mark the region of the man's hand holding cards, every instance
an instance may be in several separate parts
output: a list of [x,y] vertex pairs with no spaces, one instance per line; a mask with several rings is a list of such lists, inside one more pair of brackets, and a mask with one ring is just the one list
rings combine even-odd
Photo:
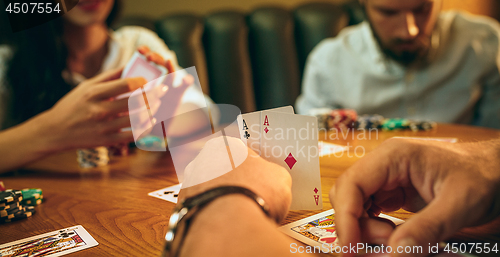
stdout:
[[290,174],[292,178],[292,199],[291,210],[317,210],[322,209],[321,181],[319,163],[317,117],[298,115],[294,114],[293,107],[288,106],[279,108],[245,114],[242,115],[242,124],[240,124],[240,129],[249,147],[260,155],[264,159],[277,164],[286,169]]

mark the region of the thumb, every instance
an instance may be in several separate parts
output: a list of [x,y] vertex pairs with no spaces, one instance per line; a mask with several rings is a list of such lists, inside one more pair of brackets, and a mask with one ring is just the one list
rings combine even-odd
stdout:
[[389,239],[389,244],[392,248],[394,256],[427,256],[429,253],[429,246],[433,246],[451,236],[457,231],[465,226],[471,207],[464,202],[465,196],[463,196],[463,192],[468,190],[459,189],[461,190],[448,190],[447,193],[440,195],[434,199],[423,209],[418,213],[410,218],[402,225],[397,228]]

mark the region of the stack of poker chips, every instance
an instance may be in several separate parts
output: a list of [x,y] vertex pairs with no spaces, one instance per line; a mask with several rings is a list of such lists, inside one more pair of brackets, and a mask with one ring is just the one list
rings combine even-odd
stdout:
[[428,131],[433,129],[438,125],[434,122],[430,121],[410,121],[409,128],[413,131]]
[[409,130],[407,129],[414,131],[426,131],[434,129],[437,126],[435,122],[427,121],[420,121],[404,119],[385,119],[382,125],[382,129],[387,131],[396,130]]
[[427,131],[436,128],[437,124],[431,121],[420,121],[405,119],[387,119],[380,115],[364,115],[358,116],[355,110],[347,109],[335,109],[322,108],[318,109],[313,109],[309,111],[309,115],[314,116],[318,118],[318,128],[321,129],[331,130],[329,129],[346,130],[352,128],[360,130],[375,129],[382,129],[386,131],[400,130]]
[[387,131],[396,130],[401,130],[408,129],[410,124],[410,121],[406,119],[385,119],[382,125],[382,129]]
[[129,148],[128,144],[120,144],[116,145],[107,147],[109,154],[109,156],[128,156],[129,152]]
[[332,110],[326,121],[328,129],[347,130],[353,127],[353,124],[356,122],[357,118],[357,114],[355,110],[347,109],[335,109],[337,110]]
[[77,160],[81,168],[90,168],[107,165],[109,162],[109,153],[107,148],[105,147],[95,147],[97,148],[82,149],[78,149],[77,152]]
[[326,108],[319,108],[315,109],[311,109],[309,112],[309,115],[317,117],[318,121],[318,129],[327,129],[326,125],[326,120],[328,116],[331,112],[333,110]]
[[137,147],[143,150],[154,151],[162,151],[166,149],[166,142],[167,141],[162,138],[152,135],[148,135],[148,136],[138,139],[136,143]]
[[[18,220],[30,217],[36,212],[34,206],[29,205],[25,204],[26,200],[24,196],[23,190],[14,190],[10,189],[0,193],[0,223],[7,223]],[[37,201],[33,201],[35,198],[34,194],[29,194],[31,197],[29,201],[34,204],[42,203]],[[41,189],[35,189],[40,191],[36,197],[40,198],[42,196]],[[32,190],[30,189],[24,189],[27,190]]]
[[21,202],[22,206],[36,206],[42,203],[43,197],[43,193],[41,189],[37,188],[32,188],[28,189],[25,189],[21,190],[23,198]]
[[346,130],[352,128],[357,119],[357,114],[355,110],[347,109],[336,109],[332,110],[328,109],[314,109],[310,111],[310,115],[318,117],[318,128],[321,129],[331,130],[329,129]]
[[377,129],[382,128],[382,124],[384,123],[384,117],[380,115],[363,115],[359,117],[358,118],[354,125],[354,128],[359,129]]

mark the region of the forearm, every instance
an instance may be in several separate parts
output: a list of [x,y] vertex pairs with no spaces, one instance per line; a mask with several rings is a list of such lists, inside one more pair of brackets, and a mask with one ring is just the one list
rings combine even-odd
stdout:
[[3,131],[0,131],[0,173],[12,170],[21,167],[46,155],[54,151],[55,147],[49,143],[49,135],[42,129],[43,125],[43,113],[21,124]]
[[192,223],[183,245],[181,252],[181,256],[283,256],[293,255],[290,251],[290,245],[294,241],[278,231],[274,222],[264,214],[257,204],[247,197],[239,195],[231,195],[222,197],[209,204],[206,208],[201,211]]

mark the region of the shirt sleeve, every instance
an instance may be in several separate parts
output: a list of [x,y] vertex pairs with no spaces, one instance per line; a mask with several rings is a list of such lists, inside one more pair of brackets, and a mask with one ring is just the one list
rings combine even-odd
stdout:
[[496,21],[492,28],[492,33],[485,39],[484,43],[486,50],[486,54],[492,57],[490,68],[483,79],[482,84],[483,93],[478,105],[474,125],[493,128],[500,129],[500,42],[500,26]]
[[322,48],[320,43],[311,53],[308,58],[306,62],[304,74],[302,87],[302,91],[301,95],[297,98],[296,103],[296,109],[298,114],[307,115],[311,109],[318,108],[323,108],[328,107],[330,101],[326,100],[326,95],[322,93],[323,87],[332,86],[326,82],[322,73],[322,67],[325,66],[321,63],[321,59],[324,58]]

